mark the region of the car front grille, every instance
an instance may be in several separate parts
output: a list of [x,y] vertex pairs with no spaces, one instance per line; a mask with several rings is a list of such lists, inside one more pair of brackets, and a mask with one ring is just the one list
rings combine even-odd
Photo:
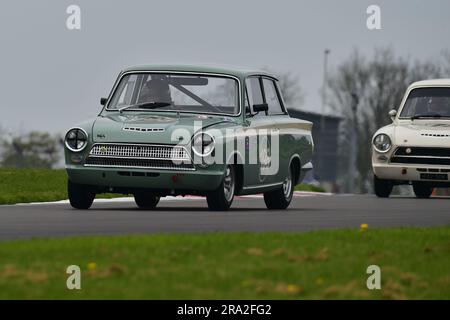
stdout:
[[450,165],[450,148],[421,147],[398,147],[395,151],[391,159],[391,163],[419,164],[442,165]]
[[151,145],[104,144],[95,144],[90,151],[90,156],[99,156],[136,158],[163,159],[177,159],[186,160],[190,159],[188,154],[185,148],[180,146]]
[[186,149],[181,146],[155,145],[133,144],[95,144],[91,149],[88,157],[85,162],[86,166],[118,167],[141,168],[157,169],[180,170],[195,170],[190,157]]

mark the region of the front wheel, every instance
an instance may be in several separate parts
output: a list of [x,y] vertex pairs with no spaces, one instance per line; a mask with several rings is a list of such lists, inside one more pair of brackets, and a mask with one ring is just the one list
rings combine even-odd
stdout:
[[69,180],[68,183],[68,194],[70,203],[73,208],[80,209],[89,209],[91,206],[95,197],[95,193],[92,189],[92,187],[86,185],[74,183]]
[[275,190],[264,193],[264,201],[268,209],[285,209],[289,206],[293,196],[293,192],[294,188],[293,183],[293,179],[294,173],[291,165],[288,176],[283,183],[282,187]]
[[374,190],[377,197],[385,198],[389,197],[392,191],[393,187],[393,186],[392,182],[388,180],[380,179],[375,175],[374,176]]
[[137,206],[141,209],[154,209],[158,203],[160,199],[160,197],[159,196],[155,196],[154,194],[150,192],[139,191],[134,193],[134,198]]
[[417,198],[429,198],[431,195],[433,191],[433,188],[422,184],[417,183],[413,183],[413,190]]
[[235,170],[233,165],[227,165],[224,177],[222,182],[218,188],[207,195],[207,203],[210,210],[215,211],[223,211],[228,210],[232,203],[234,198],[235,186]]

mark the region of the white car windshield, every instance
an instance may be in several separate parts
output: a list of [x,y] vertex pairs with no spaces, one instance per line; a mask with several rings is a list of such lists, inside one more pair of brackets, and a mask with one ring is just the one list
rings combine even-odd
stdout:
[[428,118],[450,118],[450,88],[438,87],[432,88],[420,88],[412,90],[408,96],[403,109],[400,115],[400,118],[409,118],[413,119]]
[[221,114],[234,115],[239,114],[238,84],[236,80],[228,77],[161,73],[130,73],[122,77],[107,107],[107,110],[136,111],[154,110],[159,111],[187,112]]

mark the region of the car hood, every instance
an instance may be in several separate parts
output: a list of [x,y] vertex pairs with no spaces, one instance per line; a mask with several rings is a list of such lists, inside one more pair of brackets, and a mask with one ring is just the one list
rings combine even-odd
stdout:
[[[236,123],[234,118],[222,116],[182,114],[178,115],[169,115],[166,113],[160,115],[153,113],[139,113],[129,112],[123,113],[115,112],[107,115],[100,115],[94,123],[92,131],[93,137],[93,142],[99,142],[144,143],[167,144],[187,143],[192,135],[197,131],[220,123]],[[179,139],[182,135],[183,139]]]
[[421,146],[450,147],[450,121],[441,121],[415,120],[415,121],[397,124],[395,127],[395,139],[398,145]]

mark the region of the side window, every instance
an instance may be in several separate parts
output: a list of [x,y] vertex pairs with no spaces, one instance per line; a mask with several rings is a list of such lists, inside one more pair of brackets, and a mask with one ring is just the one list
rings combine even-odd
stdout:
[[267,103],[269,108],[268,113],[271,114],[280,114],[284,113],[277,93],[274,81],[269,79],[263,78],[263,81],[264,91],[266,99],[266,103]]
[[264,103],[260,84],[258,77],[251,77],[246,79],[247,94],[248,92],[250,102],[252,105],[256,104],[260,104]]

